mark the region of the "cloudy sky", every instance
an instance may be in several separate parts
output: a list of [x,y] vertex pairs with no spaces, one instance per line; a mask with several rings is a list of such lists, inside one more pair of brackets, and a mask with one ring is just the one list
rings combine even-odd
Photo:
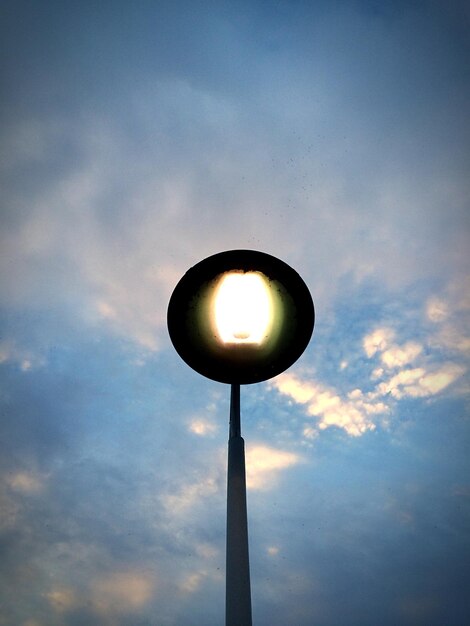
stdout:
[[469,12],[464,2],[346,0],[278,2],[267,0],[92,2],[5,0],[0,6],[1,133],[0,552],[0,624],[10,626],[215,626],[223,623],[224,603],[226,465],[229,387],[200,377],[180,360],[167,337],[166,312],[169,295],[184,272],[204,257],[231,248],[257,249],[278,256],[301,273],[315,300],[317,319],[312,342],[297,363],[274,380],[242,388],[242,426],[246,444],[253,615],[255,626],[464,626],[469,616],[470,558],[469,366],[468,179]]

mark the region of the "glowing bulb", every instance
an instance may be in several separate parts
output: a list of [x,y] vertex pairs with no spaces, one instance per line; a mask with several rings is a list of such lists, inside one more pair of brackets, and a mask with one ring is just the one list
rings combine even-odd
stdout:
[[240,344],[260,344],[268,333],[272,319],[272,305],[269,290],[261,274],[254,272],[230,272],[222,278],[215,297],[215,322],[220,339],[225,343]]

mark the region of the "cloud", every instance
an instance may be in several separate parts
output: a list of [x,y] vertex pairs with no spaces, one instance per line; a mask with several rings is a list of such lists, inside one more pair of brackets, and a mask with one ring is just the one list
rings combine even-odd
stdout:
[[93,607],[98,613],[109,614],[137,611],[150,601],[155,587],[155,581],[152,574],[135,571],[118,571],[101,577],[96,579],[92,582],[91,595]]
[[315,439],[318,435],[319,434],[318,429],[310,425],[306,425],[303,429],[303,435],[307,440],[311,440]]
[[171,515],[178,515],[186,513],[186,511],[195,505],[204,501],[204,499],[219,492],[220,488],[219,480],[220,476],[210,475],[196,482],[189,483],[184,485],[174,492],[162,495],[162,501],[165,508]]
[[[305,424],[302,433],[304,438],[312,440],[317,437],[319,432],[330,427],[338,427],[344,430],[348,435],[356,437],[376,428],[377,418],[381,418],[383,425],[388,423],[384,416],[392,412],[393,402],[407,398],[426,398],[438,395],[464,376],[467,370],[466,365],[462,362],[443,359],[442,350],[444,346],[437,343],[436,336],[432,330],[424,339],[422,343],[410,340],[403,343],[396,342],[397,332],[388,326],[381,326],[363,336],[362,347],[367,357],[372,361],[379,360],[380,366],[374,366],[368,378],[364,378],[364,387],[371,381],[376,383],[374,389],[366,391],[356,388],[344,394],[333,387],[312,379],[306,380],[293,373],[284,373],[274,379],[270,384],[277,390],[297,403],[305,406],[305,413],[315,419],[314,423]],[[449,315],[437,316],[433,323],[449,323]],[[450,348],[450,341],[445,347]]]
[[[410,444],[403,455],[384,437],[360,437],[387,420],[407,418],[399,403],[409,398],[436,398],[457,386],[469,346],[468,326],[456,292],[430,290],[452,274],[465,272],[468,259],[468,158],[465,135],[466,42],[459,9],[401,2],[297,3],[293,11],[258,1],[177,7],[177,3],[120,3],[117,11],[102,3],[74,3],[9,3],[1,25],[4,75],[0,170],[2,192],[0,294],[9,327],[0,355],[4,377],[1,438],[12,473],[1,485],[3,574],[7,583],[0,621],[23,625],[32,614],[44,626],[60,623],[220,623],[224,597],[210,572],[223,556],[226,447],[218,463],[212,416],[198,400],[205,388],[195,377],[179,393],[177,356],[166,350],[165,312],[171,290],[187,268],[211,253],[237,247],[265,249],[293,265],[310,285],[318,312],[317,339],[329,324],[337,338],[327,350],[305,352],[306,364],[323,362],[314,375],[300,369],[273,385],[272,413],[246,404],[248,428],[273,439],[247,444],[247,470],[250,489],[272,488],[278,478],[292,479],[282,519],[268,511],[260,553],[268,563],[265,574],[254,560],[253,581],[260,613],[269,624],[377,623],[384,612],[400,623],[393,611],[403,592],[419,599],[430,589],[447,598],[440,621],[459,622],[451,608],[461,601],[463,509],[444,501],[445,481],[456,481],[465,461],[461,403],[425,412],[425,402],[413,402],[416,427],[407,429]],[[441,512],[438,528],[427,514],[415,516],[428,521],[420,534],[398,532],[392,516],[376,517],[382,491],[402,485],[404,473],[430,482],[429,499]],[[337,428],[344,441],[320,457],[313,486],[295,446],[314,441],[319,450]],[[253,536],[267,501],[253,497]],[[293,562],[287,569],[265,547],[272,546]],[[336,308],[336,295],[348,285],[347,307]],[[415,319],[404,297],[420,305],[422,318]],[[164,577],[147,575],[156,557]],[[294,480],[301,478],[309,497],[300,495]],[[279,430],[262,427],[274,419],[283,424]],[[193,594],[189,603],[179,602],[178,592]],[[431,611],[415,620],[438,622]],[[375,289],[370,308],[362,297]],[[363,603],[364,588],[374,601]],[[313,527],[318,541],[308,541]]]
[[19,472],[8,474],[6,478],[6,483],[13,491],[27,495],[33,495],[41,493],[43,490],[45,485],[45,481],[44,477],[32,472],[20,471]]
[[431,346],[439,349],[457,353],[463,356],[470,357],[470,337],[468,329],[470,324],[470,280],[466,278],[453,280],[439,296],[433,295],[426,302],[425,311],[427,318],[434,324],[434,330],[430,340]]
[[200,568],[200,569],[184,574],[178,585],[179,589],[185,594],[193,594],[200,590],[201,586],[208,580],[213,583],[217,583],[217,585],[221,587],[225,581],[225,576],[221,569],[222,568],[212,569]]
[[206,436],[211,435],[215,433],[217,429],[217,425],[210,421],[206,419],[202,418],[194,418],[189,425],[189,430],[193,433],[200,436]]
[[463,356],[470,357],[470,336],[466,330],[461,326],[465,325],[461,322],[457,324],[444,324],[442,327],[429,342],[439,348],[461,353]]
[[74,608],[79,604],[75,591],[71,588],[64,587],[60,587],[52,590],[46,594],[47,599],[54,610],[60,613],[69,611]]
[[213,559],[219,555],[219,549],[212,544],[207,542],[201,542],[196,544],[195,549],[197,554],[206,560]]
[[39,367],[45,364],[44,358],[30,350],[18,346],[15,341],[7,341],[5,340],[0,343],[0,364],[5,363],[13,363],[19,365],[21,371],[26,372],[34,368]]
[[[216,460],[215,466],[202,470],[199,480],[183,482],[178,488],[174,488],[169,492],[162,494],[161,501],[170,517],[187,515],[190,511],[194,515],[194,509],[204,503],[207,498],[214,496],[225,490],[226,470],[226,450],[224,449],[213,455]],[[273,487],[280,472],[301,462],[301,457],[294,453],[262,444],[251,444],[246,446],[245,452],[246,464],[246,481],[248,489],[259,490],[265,490]]]
[[[415,16],[402,14],[395,30],[366,16],[342,9],[339,14],[322,10],[321,19],[307,20],[310,36],[292,37],[282,56],[271,49],[270,17],[260,41],[253,42],[243,24],[218,16],[217,32],[225,32],[238,57],[254,46],[258,63],[235,64],[224,54],[195,54],[175,62],[174,55],[164,54],[166,69],[149,62],[130,72],[127,65],[120,66],[117,84],[112,83],[117,67],[81,92],[79,116],[65,105],[57,120],[34,110],[13,115],[4,136],[4,163],[8,176],[2,247],[7,260],[1,274],[3,303],[29,307],[73,303],[75,315],[96,322],[154,352],[165,344],[165,309],[171,289],[187,268],[202,257],[228,247],[260,247],[292,262],[315,288],[318,304],[330,303],[341,277],[349,273],[357,282],[372,276],[394,285],[412,284],[417,278],[447,272],[458,260],[428,263],[437,250],[455,250],[450,243],[462,237],[457,194],[440,183],[445,174],[441,159],[410,154],[409,161],[423,163],[418,172],[402,158],[410,149],[410,129],[417,133],[416,118],[434,119],[432,114],[443,109],[438,95],[446,90],[428,91],[430,111],[426,117],[409,108],[403,90],[401,104],[389,117],[388,81],[373,92],[380,103],[369,102],[367,81],[386,75],[371,55],[363,33],[375,32],[374,45],[386,56],[388,70],[414,94],[419,65],[405,63],[406,72],[389,47],[393,39],[413,29]],[[114,93],[125,84],[127,93],[113,98],[122,105],[110,107],[98,97],[104,84]],[[214,18],[205,13],[201,20],[213,45],[226,48],[228,42],[213,35]],[[440,224],[441,206],[454,207],[444,244]],[[330,46],[337,32],[349,42],[350,55]],[[443,57],[422,38],[417,47],[441,64]],[[144,27],[150,50],[157,44],[160,20],[155,20],[151,33]],[[192,32],[188,46],[207,45],[206,37]],[[63,78],[51,74],[46,64],[43,69],[62,94]],[[289,78],[289,107],[278,63]],[[299,26],[293,17],[281,26],[283,34]],[[440,192],[425,194],[430,178]],[[418,126],[421,139],[428,138],[429,128]],[[109,33],[121,27],[110,17]],[[195,61],[203,57],[209,65],[202,70]],[[171,15],[176,31],[181,18]],[[437,177],[433,158],[441,164]],[[456,152],[449,134],[449,152]],[[344,108],[344,99],[357,105]],[[454,187],[464,187],[457,177]],[[234,87],[234,72],[240,82]]]
[[[462,320],[461,315],[452,314],[449,306],[444,304],[442,299],[432,296],[426,303],[425,314],[432,323],[440,327],[437,332],[432,327],[424,339],[424,344],[412,340],[403,344],[391,343],[396,334],[390,328],[379,328],[364,337],[363,344],[364,351],[369,358],[376,356],[380,358],[382,366],[374,368],[371,375],[372,380],[383,379],[369,395],[373,399],[390,395],[397,400],[407,397],[417,398],[437,395],[463,376],[467,370],[466,365],[458,359],[452,361],[445,359],[445,352],[464,353],[466,344],[470,345],[470,339],[458,333]],[[455,310],[460,312],[466,308],[461,299]]]
[[384,351],[390,343],[393,338],[394,338],[395,334],[393,330],[389,328],[378,328],[371,333],[365,336],[363,340],[363,347],[366,354],[370,359],[378,351]]
[[435,395],[439,393],[445,389],[464,374],[466,370],[463,366],[458,365],[454,363],[447,363],[433,371],[427,372],[423,367],[403,370],[385,382],[379,384],[377,388],[376,394],[384,396],[390,393],[395,399],[400,399],[406,397],[427,397]]
[[426,304],[426,315],[431,321],[436,323],[444,321],[449,315],[449,310],[446,302],[442,299],[436,296],[431,296],[428,300]]
[[246,481],[248,489],[257,490],[264,490],[270,488],[274,483],[280,471],[284,470],[301,462],[301,458],[297,454],[277,449],[264,445],[249,445],[246,450]]
[[[376,428],[374,417],[388,412],[389,408],[382,402],[363,394],[361,390],[357,389],[352,390],[345,399],[332,388],[318,382],[304,381],[290,373],[284,373],[274,379],[271,384],[282,394],[289,397],[298,403],[306,405],[306,413],[316,419],[317,429],[324,430],[330,427],[339,427],[351,436],[357,437]],[[316,432],[312,425],[305,427],[303,433],[306,438],[313,439]]]
[[423,346],[415,342],[411,341],[401,346],[395,345],[383,351],[381,355],[381,359],[385,366],[392,368],[400,367],[414,361],[419,354],[423,351]]
[[180,585],[180,587],[184,592],[189,593],[193,593],[197,591],[205,578],[207,577],[207,571],[199,571],[189,574],[185,575]]
[[188,427],[189,431],[196,435],[203,437],[213,436],[217,431],[220,425],[214,420],[218,410],[218,403],[219,399],[218,395],[215,395],[215,400],[208,403],[204,409],[204,413],[193,416],[188,423]]

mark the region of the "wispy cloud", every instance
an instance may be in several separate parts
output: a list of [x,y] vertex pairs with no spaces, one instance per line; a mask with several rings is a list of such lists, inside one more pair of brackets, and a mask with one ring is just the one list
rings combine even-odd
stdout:
[[162,503],[170,516],[186,515],[196,504],[200,505],[205,499],[218,493],[221,489],[221,472],[217,471],[216,475],[213,470],[196,482],[189,482],[172,491],[161,496]]
[[91,591],[92,604],[97,612],[107,614],[120,613],[139,610],[143,606],[151,599],[153,590],[155,585],[155,581],[152,574],[135,571],[117,571],[98,578],[92,582]]
[[44,490],[46,480],[44,476],[28,471],[20,471],[7,475],[6,480],[7,485],[14,491],[22,494],[31,495],[38,494]]
[[352,390],[347,397],[343,397],[335,389],[315,381],[306,381],[291,373],[285,373],[275,378],[272,384],[280,393],[287,396],[296,402],[305,405],[307,415],[316,418],[315,424],[309,425],[304,428],[304,436],[312,440],[317,434],[317,428],[321,431],[334,426],[341,428],[351,436],[356,437],[376,428],[374,417],[388,412],[388,408],[384,403],[372,398],[358,389]]
[[246,455],[246,480],[248,489],[257,490],[267,489],[273,486],[280,472],[301,462],[301,457],[294,453],[274,448],[264,445],[255,445],[251,446],[247,446]]
[[434,332],[430,339],[431,346],[444,350],[457,353],[470,358],[470,335],[469,331],[470,323],[470,278],[453,280],[443,293],[429,297],[425,306],[426,317],[434,324]]
[[203,437],[210,437],[215,435],[219,428],[219,424],[216,420],[218,410],[217,401],[219,399],[217,395],[217,400],[209,402],[206,406],[204,411],[191,417],[188,422],[188,430],[194,434]]
[[[357,388],[345,393],[312,377],[307,377],[292,373],[281,374],[270,383],[273,387],[296,403],[305,406],[305,413],[315,421],[304,425],[303,436],[311,440],[317,437],[319,432],[333,426],[343,429],[348,435],[356,437],[375,429],[379,419],[384,426],[389,423],[386,415],[392,413],[394,402],[407,398],[429,398],[438,395],[464,376],[468,368],[464,361],[445,359],[442,350],[451,349],[456,353],[461,352],[463,338],[459,343],[442,340],[442,331],[437,335],[442,341],[438,345],[435,332],[431,329],[421,342],[410,340],[403,342],[397,341],[397,331],[388,326],[380,326],[363,336],[362,347],[371,368],[369,375],[364,378],[364,389]],[[440,299],[432,298],[427,302],[426,315],[435,324],[447,324],[447,333],[443,336],[455,335],[457,331],[450,331],[449,312]],[[376,384],[371,390],[370,382]],[[340,367],[342,373],[347,367]]]
[[433,322],[441,322],[447,319],[449,315],[449,309],[446,301],[441,298],[437,296],[431,296],[428,300],[426,304],[426,314],[429,319]]
[[410,341],[400,346],[398,345],[392,346],[381,353],[380,357],[385,366],[389,368],[401,367],[414,361],[419,354],[423,351],[423,346],[414,341]]
[[395,335],[394,331],[389,328],[378,328],[371,333],[365,336],[363,340],[363,345],[366,355],[370,358],[375,355],[379,351],[384,351],[391,343]]
[[18,346],[15,341],[11,340],[7,341],[0,342],[0,364],[9,362],[18,365],[22,372],[26,372],[34,368],[39,367],[45,364],[45,360],[44,357],[30,350]]
[[65,613],[77,607],[80,603],[80,601],[75,590],[68,587],[57,587],[46,593],[46,597],[53,610],[59,613]]
[[[297,2],[294,8],[264,1],[208,3],[192,2],[90,3],[10,2],[0,21],[3,123],[0,128],[1,248],[0,442],[1,622],[26,626],[153,624],[220,624],[223,613],[224,534],[226,509],[227,399],[224,389],[224,420],[202,396],[216,385],[189,373],[170,347],[165,315],[171,291],[185,271],[205,256],[230,248],[260,249],[277,256],[296,268],[310,287],[319,317],[314,339],[298,364],[273,382],[245,390],[242,408],[246,444],[254,607],[265,624],[377,624],[385,612],[391,622],[463,623],[468,488],[464,394],[470,349],[468,283],[468,142],[465,135],[468,41],[464,3]],[[406,475],[429,488],[405,498]],[[426,604],[430,591],[443,605]],[[264,393],[270,406],[254,404]],[[394,506],[383,506],[391,492]]]
[[[430,397],[438,394],[464,375],[468,367],[460,360],[446,360],[442,350],[452,348],[456,352],[456,346],[441,342],[437,346],[436,335],[431,331],[425,337],[425,345],[414,341],[408,341],[403,344],[393,343],[394,333],[390,328],[378,328],[363,339],[364,350],[369,358],[376,357],[380,359],[381,365],[372,371],[372,380],[383,379],[369,396],[373,398],[383,397],[385,402],[388,394],[397,400],[406,397]],[[448,316],[447,311],[445,316],[436,314],[436,298],[431,298],[431,317],[433,322],[439,324],[444,322]],[[429,318],[429,300],[426,312]],[[376,338],[388,338],[377,342]],[[443,311],[441,302],[439,306],[439,311]]]
[[202,418],[193,418],[189,424],[189,430],[193,433],[200,436],[206,436],[213,435],[217,430],[217,425],[212,421],[208,419]]
[[400,399],[406,397],[427,397],[436,395],[445,389],[464,374],[466,370],[465,367],[452,363],[447,363],[428,373],[423,367],[405,369],[393,376],[388,380],[379,384],[374,395],[379,396],[386,396],[390,393],[395,399]]

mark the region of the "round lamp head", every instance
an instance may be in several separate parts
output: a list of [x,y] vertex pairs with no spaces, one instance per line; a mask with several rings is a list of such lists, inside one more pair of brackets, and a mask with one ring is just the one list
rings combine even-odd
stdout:
[[168,329],[174,347],[183,360],[197,372],[217,382],[247,384],[266,380],[282,372],[296,361],[308,345],[314,327],[314,306],[309,290],[298,273],[281,260],[265,253],[248,250],[234,250],[217,254],[207,258],[188,270],[177,285],[170,299],[168,310]]

